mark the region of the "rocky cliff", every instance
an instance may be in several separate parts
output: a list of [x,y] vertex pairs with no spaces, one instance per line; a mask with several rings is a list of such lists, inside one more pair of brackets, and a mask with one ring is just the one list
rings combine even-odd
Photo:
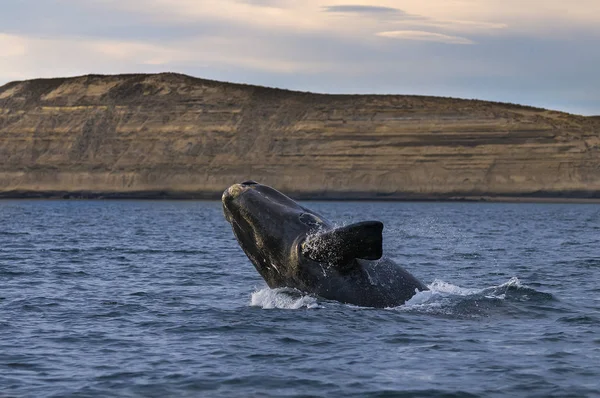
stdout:
[[600,198],[600,119],[502,103],[419,96],[323,95],[217,82],[168,73],[152,75],[83,76],[74,78],[42,79],[10,83],[0,88],[0,196],[117,197],[148,197],[217,198],[228,185],[246,179],[255,179],[298,197],[427,199],[477,197],[541,197]]

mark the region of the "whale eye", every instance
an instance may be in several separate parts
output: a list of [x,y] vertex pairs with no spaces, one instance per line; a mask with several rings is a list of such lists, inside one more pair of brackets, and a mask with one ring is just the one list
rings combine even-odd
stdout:
[[305,213],[304,213],[299,216],[300,221],[304,224],[311,227],[315,227],[319,225],[319,221],[316,217],[311,214]]

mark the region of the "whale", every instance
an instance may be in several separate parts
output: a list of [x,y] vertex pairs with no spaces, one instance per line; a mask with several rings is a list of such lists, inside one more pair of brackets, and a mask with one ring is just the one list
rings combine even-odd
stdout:
[[274,188],[249,180],[231,186],[222,193],[222,205],[225,218],[231,225],[234,235],[243,251],[270,288],[289,288],[326,299],[363,307],[383,308],[401,306],[418,292],[428,290],[424,284],[392,260],[383,255],[383,223],[379,221],[364,221],[344,226],[337,226],[318,213],[303,206]]

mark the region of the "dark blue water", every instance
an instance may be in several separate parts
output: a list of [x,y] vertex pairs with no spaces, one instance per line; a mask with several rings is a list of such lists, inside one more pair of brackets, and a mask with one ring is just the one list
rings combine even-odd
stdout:
[[268,289],[236,243],[218,202],[84,201],[0,201],[0,396],[328,396],[392,396],[487,397],[500,396],[600,396],[600,205],[431,203],[307,203],[339,224],[377,218],[385,223],[384,240],[385,252],[430,286],[433,291],[419,294],[406,305],[391,309],[365,309],[302,295],[292,291]]

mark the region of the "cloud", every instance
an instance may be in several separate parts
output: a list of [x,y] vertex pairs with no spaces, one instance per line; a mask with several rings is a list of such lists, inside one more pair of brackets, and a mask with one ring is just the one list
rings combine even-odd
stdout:
[[422,18],[424,19],[412,21],[408,20],[403,23],[403,26],[414,26],[432,28],[439,30],[457,32],[463,32],[477,34],[495,34],[510,27],[505,23],[499,23],[480,21],[447,20],[435,20]]
[[175,71],[213,79],[334,93],[404,93],[469,97],[527,103],[572,110],[580,106],[588,112],[600,113],[600,81],[595,70],[600,61],[600,51],[595,50],[600,39],[600,2],[596,0],[579,0],[569,3],[567,12],[563,0],[401,0],[167,0],[60,0],[52,3],[42,0],[3,0],[0,16],[0,84],[15,79],[97,73],[150,72]]
[[333,14],[348,17],[357,17],[361,18],[363,22],[365,17],[373,18],[379,21],[386,21],[421,20],[427,19],[418,15],[413,15],[397,8],[380,6],[364,5],[336,5],[334,6],[326,6],[322,7],[322,11],[328,14]]
[[457,44],[466,45],[475,44],[475,42],[470,39],[464,37],[454,36],[431,32],[412,30],[403,30],[401,31],[391,31],[379,32],[375,35],[382,37],[404,40],[424,41],[451,44]]
[[[315,74],[337,69],[337,65],[322,57],[303,56],[302,48],[287,48],[283,42],[275,41],[276,45],[257,46],[255,38],[243,37],[193,37],[168,43],[150,43],[142,41],[87,38],[56,38],[52,39],[0,34],[0,46],[3,50],[0,54],[0,85],[9,80],[43,77],[68,76],[93,73],[123,73],[177,71],[185,71],[201,77],[211,72],[206,69],[222,71],[240,70],[257,71],[285,76],[298,73]],[[237,80],[230,77],[224,80]]]
[[17,36],[0,33],[0,47],[2,50],[0,53],[0,58],[9,58],[21,56],[26,53],[26,42],[21,38]]
[[253,5],[260,7],[285,8],[284,7],[284,5],[281,0],[235,0],[239,3],[243,3]]
[[[201,24],[211,22],[228,21],[264,29],[285,29],[289,31],[323,31],[347,34],[353,28],[362,31],[364,27],[371,27],[366,19],[388,20],[395,16],[404,16],[402,23],[408,23],[415,18],[426,20],[429,26],[437,26],[441,30],[451,30],[465,32],[491,30],[495,35],[499,27],[511,27],[505,34],[524,34],[542,37],[561,37],[566,29],[582,29],[598,31],[600,24],[600,2],[596,0],[577,0],[566,5],[563,0],[529,0],[525,3],[521,0],[427,0],[403,0],[401,10],[398,6],[398,0],[374,0],[364,4],[341,0],[85,0],[61,0],[58,4],[66,10],[62,13],[72,13],[65,5],[69,4],[79,9],[84,8],[100,10],[110,10],[115,17],[126,11],[132,15],[132,20],[138,20],[142,17],[151,17],[155,23],[190,23]],[[350,18],[356,16],[352,26],[348,26],[348,21],[340,19],[336,13]],[[35,12],[28,11],[20,21],[27,21]],[[11,3],[32,2],[36,0],[3,0]],[[398,26],[394,27],[386,26],[378,30],[400,30]],[[49,9],[42,0],[36,2]],[[112,18],[104,18],[109,24]],[[3,4],[3,15],[7,6]],[[32,10],[39,7],[27,7]]]
[[323,7],[323,11],[331,13],[374,13],[378,14],[382,13],[387,14],[391,13],[398,14],[405,14],[405,12],[399,9],[390,7],[375,6],[361,5],[337,5],[335,6],[327,6]]

